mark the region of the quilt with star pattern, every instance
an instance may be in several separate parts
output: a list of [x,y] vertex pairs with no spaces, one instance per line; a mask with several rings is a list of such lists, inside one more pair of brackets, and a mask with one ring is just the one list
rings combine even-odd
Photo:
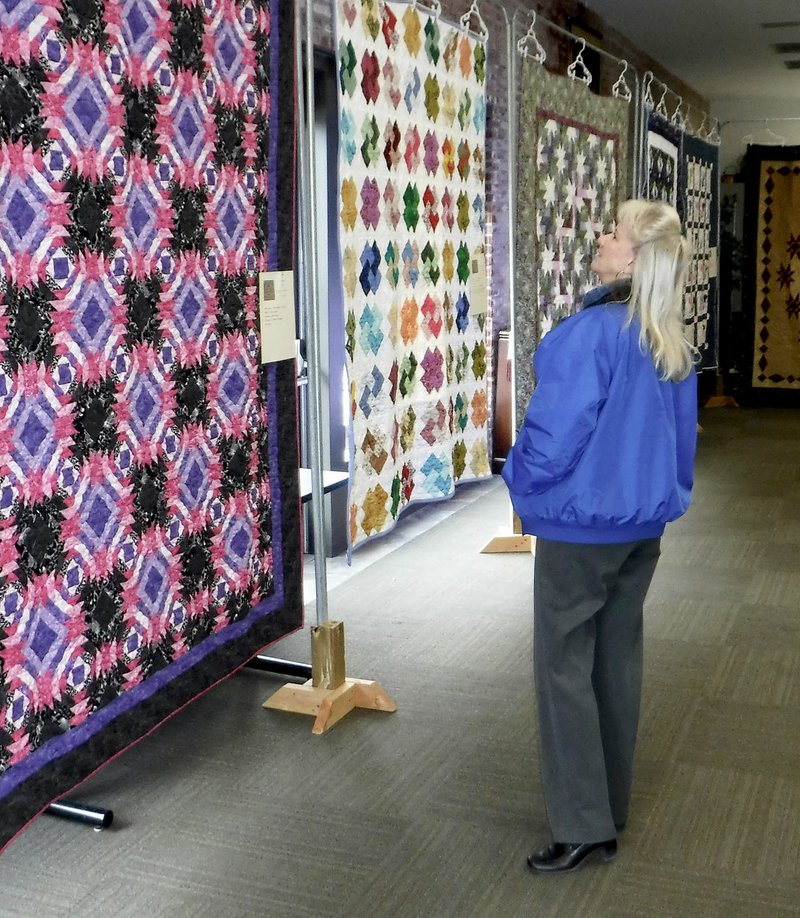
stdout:
[[597,281],[590,269],[596,237],[614,222],[617,207],[628,195],[628,137],[631,105],[623,99],[597,96],[583,82],[549,72],[532,58],[523,58],[520,67],[520,91],[517,163],[518,167],[516,226],[516,297],[514,307],[514,416],[517,427],[522,422],[534,388],[532,356],[542,337],[557,323],[580,308],[582,297]]
[[274,639],[301,625],[301,609],[294,361],[260,366],[255,278],[260,270],[292,268],[293,45],[291,4],[277,0],[0,0],[0,812],[0,848],[56,798]]
[[486,65],[484,42],[417,5],[379,0],[341,0],[336,4],[340,117],[339,185],[340,195],[340,234],[351,411],[349,546],[354,547],[391,529],[402,511],[412,502],[450,498],[457,483],[489,476],[488,446],[489,402],[487,364],[485,290],[478,290],[485,233]]
[[744,283],[752,332],[752,390],[761,397],[783,398],[775,404],[796,406],[800,382],[800,146],[778,146],[753,144],[748,146],[746,157],[746,274]]

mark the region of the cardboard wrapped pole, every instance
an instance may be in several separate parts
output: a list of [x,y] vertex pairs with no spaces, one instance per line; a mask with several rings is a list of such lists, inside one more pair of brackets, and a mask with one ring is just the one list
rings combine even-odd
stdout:
[[315,688],[335,689],[344,683],[346,676],[344,634],[344,624],[340,621],[328,621],[311,629],[312,661],[312,682]]

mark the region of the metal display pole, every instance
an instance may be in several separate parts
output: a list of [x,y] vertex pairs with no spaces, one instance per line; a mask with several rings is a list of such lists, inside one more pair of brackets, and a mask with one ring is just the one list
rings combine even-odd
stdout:
[[634,107],[633,164],[633,172],[631,186],[631,197],[640,197],[642,167],[642,111],[641,88],[640,82],[637,75],[632,103]]
[[[315,93],[314,86],[313,2],[306,4],[305,31],[305,106],[302,100],[302,92],[298,91],[298,115],[300,123],[298,134],[298,149],[301,178],[300,186],[304,193],[300,195],[301,235],[304,245],[303,274],[304,302],[306,306],[308,370],[309,467],[311,472],[312,494],[311,503],[316,594],[315,603],[317,626],[327,622],[328,618],[324,501],[322,474],[322,439],[320,413],[322,398],[320,363],[321,348],[319,326],[319,277],[316,216],[317,212],[316,167],[316,146],[314,132]],[[302,4],[296,3],[296,19],[300,17],[299,9]],[[296,22],[296,36],[303,35]],[[302,47],[298,56],[302,60]]]
[[[508,260],[509,276],[508,280],[511,324],[509,339],[510,355],[514,355],[514,335],[516,308],[516,286],[515,282],[516,260],[516,221],[517,151],[516,113],[517,103],[517,54],[514,46],[516,11],[510,20],[504,7],[503,12],[506,23],[507,83],[508,176],[507,190],[508,198],[507,208],[508,216]],[[512,393],[516,391],[515,374],[515,363],[512,358],[510,382]],[[512,442],[514,427],[514,405],[512,399]]]
[[[302,90],[304,75],[309,68],[303,68],[304,48],[303,3],[297,2],[294,9],[294,71],[296,91],[297,131],[297,146],[299,173],[298,188],[304,192],[298,195],[297,207],[299,256],[301,269],[298,273],[300,302],[305,304],[311,290],[316,296],[316,284],[306,280],[311,258],[309,237],[313,235],[313,213],[310,209],[310,199],[305,192],[309,189],[308,195],[315,197],[314,183],[309,177],[307,131],[313,134],[313,122],[307,126],[305,111],[313,112],[313,45],[306,36],[307,57],[310,61],[311,79],[311,103],[306,107]],[[317,624],[321,624],[320,603],[323,609],[322,615],[327,619],[327,590],[323,532],[322,501],[317,492],[322,486],[318,402],[319,394],[318,343],[312,342],[312,350],[308,356],[309,384],[307,388],[309,409],[311,449],[310,464],[312,491],[313,526],[316,537],[314,542]],[[246,664],[247,668],[306,680],[312,677],[312,665],[279,659],[265,654],[258,654]],[[318,338],[312,309],[306,310],[303,323],[306,328],[311,320]]]
[[[343,622],[328,622],[327,579],[324,537],[325,533],[324,494],[320,408],[322,401],[320,362],[321,347],[319,324],[320,310],[317,230],[316,149],[314,122],[315,102],[314,81],[313,0],[305,0],[305,30],[301,28],[300,2],[295,5],[296,37],[305,34],[305,106],[302,91],[298,91],[297,107],[299,124],[298,136],[301,261],[301,289],[307,323],[308,365],[308,422],[310,446],[311,495],[316,592],[315,601],[317,624],[311,631],[311,679],[301,684],[286,684],[263,703],[264,708],[314,716],[313,734],[322,734],[356,707],[389,712],[396,711],[396,705],[377,682],[346,677],[345,668]],[[295,54],[299,62],[303,60],[301,46]],[[298,75],[296,85],[300,88],[302,84]]]

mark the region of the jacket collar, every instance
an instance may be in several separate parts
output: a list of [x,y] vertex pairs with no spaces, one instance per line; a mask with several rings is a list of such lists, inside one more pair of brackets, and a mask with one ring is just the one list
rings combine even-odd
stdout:
[[631,287],[630,279],[627,278],[594,288],[585,295],[583,303],[584,308],[611,303],[626,303],[630,295]]

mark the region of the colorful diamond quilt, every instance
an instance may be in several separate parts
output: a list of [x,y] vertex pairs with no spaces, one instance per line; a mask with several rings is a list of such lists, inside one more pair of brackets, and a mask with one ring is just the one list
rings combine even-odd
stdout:
[[256,319],[256,272],[291,267],[293,109],[291,5],[279,0],[91,0],[5,0],[0,21],[0,774],[0,848],[46,805],[267,644],[301,623],[294,374],[291,362],[260,369]]
[[680,196],[683,202],[684,231],[692,247],[692,260],[689,267],[684,304],[687,337],[700,353],[702,367],[717,366],[717,345],[718,335],[717,306],[718,286],[716,265],[719,228],[719,184],[718,169],[719,147],[686,133],[683,142],[684,166],[681,173],[683,179]]
[[340,93],[340,237],[351,404],[352,453],[350,491],[349,544],[355,546],[390,529],[409,502],[451,497],[456,483],[489,476],[486,315],[479,310],[472,283],[483,250],[485,231],[486,46],[465,32],[412,5],[374,0],[345,0],[337,5],[338,70]]
[[556,323],[579,308],[582,297],[596,282],[590,269],[595,237],[614,221],[617,206],[627,195],[630,104],[622,99],[598,97],[580,81],[552,74],[530,58],[521,62],[518,144],[518,189],[516,223],[516,297],[514,319],[515,412],[516,424],[522,421],[534,387],[532,355],[543,335]]

